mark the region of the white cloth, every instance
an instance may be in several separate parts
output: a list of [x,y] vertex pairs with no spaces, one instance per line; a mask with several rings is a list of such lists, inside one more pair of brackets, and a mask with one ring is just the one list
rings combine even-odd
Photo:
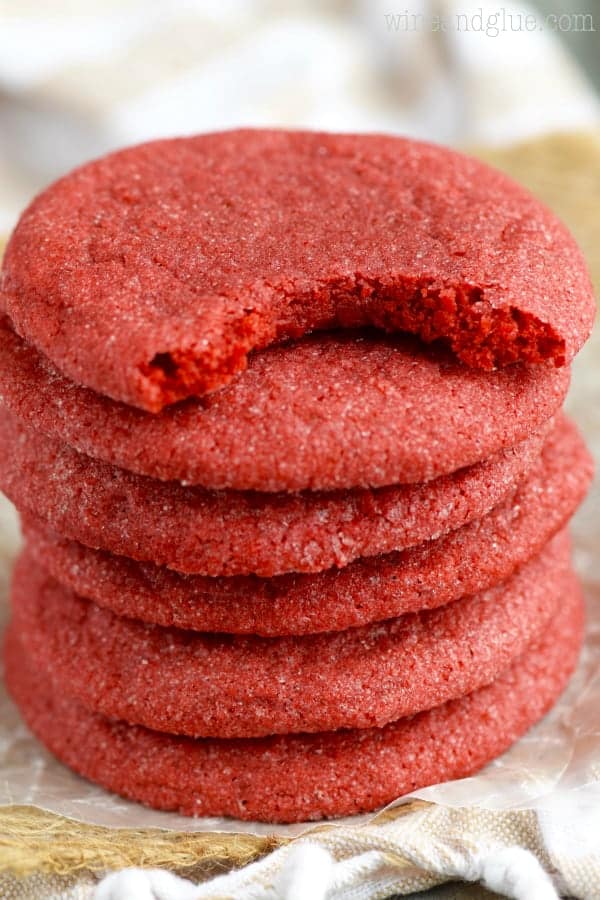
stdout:
[[527,810],[507,812],[471,809],[451,809],[426,805],[423,809],[379,827],[334,828],[293,842],[252,865],[198,885],[159,870],[132,869],[109,875],[98,887],[93,900],[222,900],[228,898],[259,900],[368,900],[422,890],[452,879],[477,882],[501,895],[518,900],[554,900],[565,895],[592,900],[600,897],[600,797],[598,791],[582,796],[556,794],[538,811]]

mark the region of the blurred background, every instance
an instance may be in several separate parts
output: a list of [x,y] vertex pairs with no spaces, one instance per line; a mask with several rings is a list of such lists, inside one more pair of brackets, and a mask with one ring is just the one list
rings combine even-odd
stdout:
[[600,0],[567,0],[526,5],[508,0],[320,0],[82,0],[0,0],[0,233],[9,231],[23,206],[39,188],[78,163],[121,145],[156,137],[243,125],[283,125],[339,130],[381,130],[412,135],[464,147],[501,145],[551,132],[592,129],[600,120]]

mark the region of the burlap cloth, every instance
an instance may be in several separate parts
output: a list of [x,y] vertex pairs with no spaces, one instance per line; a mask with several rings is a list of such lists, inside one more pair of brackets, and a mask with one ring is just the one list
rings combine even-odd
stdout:
[[[341,828],[321,826],[312,838],[337,861],[327,897],[347,896],[373,898],[420,891],[457,878],[483,882],[512,896],[553,897],[556,890],[578,897],[600,897],[600,794],[589,784],[589,821],[577,812],[568,830],[581,826],[580,842],[568,840],[559,826],[565,819],[562,811],[485,810],[475,807],[449,808],[417,799],[388,811],[370,823]],[[278,896],[277,881],[282,863],[290,853],[290,841],[302,845],[307,838],[228,833],[188,833],[150,829],[118,829],[85,824],[28,806],[0,807],[0,897],[9,898],[91,897],[99,878],[108,871],[134,866],[165,869],[199,882],[277,851],[239,878],[237,886],[222,882],[203,889],[201,896]],[[600,279],[600,133],[554,136],[502,150],[480,151],[480,155],[512,174],[546,201],[570,225],[587,255],[597,287]],[[600,403],[593,403],[600,386],[600,336],[598,329],[577,363],[570,406],[597,452],[600,441]],[[580,517],[576,535],[579,552],[592,558],[599,553],[587,524],[600,513],[597,494]],[[173,897],[193,896],[157,883],[152,887],[132,886],[131,897]],[[515,866],[514,850],[504,859],[498,851],[516,846],[534,854]],[[536,880],[531,862],[551,874],[554,884]],[[591,736],[590,753],[597,754],[597,779],[600,775],[600,737],[595,745]],[[465,888],[460,896],[490,896],[485,892]],[[584,840],[598,827],[598,843]],[[316,888],[313,892],[293,896],[323,896]],[[445,897],[460,895],[444,888]]]

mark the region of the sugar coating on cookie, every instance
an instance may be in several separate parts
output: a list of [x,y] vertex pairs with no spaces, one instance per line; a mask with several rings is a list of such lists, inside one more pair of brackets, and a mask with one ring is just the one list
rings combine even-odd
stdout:
[[229,816],[240,819],[273,822],[297,822],[371,811],[428,784],[468,776],[509,747],[549,710],[562,692],[578,658],[583,633],[583,605],[579,587],[574,575],[554,620],[538,644],[489,686],[432,710],[381,728],[239,740],[179,738],[109,719],[93,713],[61,691],[54,690],[45,672],[37,670],[24,652],[14,625],[9,631],[5,647],[6,683],[30,728],[56,756],[79,773],[117,793],[159,809],[175,810],[190,816]]
[[582,254],[568,231],[546,207],[506,176],[473,159],[445,148],[397,137],[277,131],[239,130],[150,143],[120,151],[76,169],[40,194],[24,213],[6,249],[0,284],[0,304],[20,334],[51,359],[62,373],[111,397],[153,412],[188,396],[204,394],[224,385],[246,364],[249,351],[317,329],[365,326],[415,333],[428,342],[442,337],[465,364],[486,370],[518,361],[568,363],[590,333],[595,307],[591,284]]
[[516,568],[533,557],[567,523],[586,492],[593,474],[593,462],[574,424],[564,418],[545,442],[540,459],[514,493],[486,516],[433,541],[397,553],[357,560],[346,567],[313,574],[291,573],[266,580],[252,576],[223,577],[185,576],[165,568],[92,549],[51,532],[38,518],[21,519],[29,553],[60,582],[78,594],[123,615],[151,623],[200,631],[260,634],[268,636],[342,630],[418,610],[440,606],[464,595],[477,593],[509,577]]
[[508,581],[473,597],[466,597],[444,607],[340,632],[294,637],[268,638],[206,634],[163,628],[127,619],[80,598],[54,580],[24,552],[16,566],[11,593],[12,614],[24,648],[38,668],[45,670],[57,688],[81,700],[86,706],[105,715],[166,732],[206,737],[259,737],[272,734],[380,726],[463,695],[491,682],[541,635],[558,608],[571,581],[569,539],[564,531]]
[[88,545],[141,560],[148,560],[183,572],[215,576],[253,573],[265,577],[288,572],[314,572],[346,565],[358,557],[375,555],[401,549],[441,535],[485,514],[504,499],[536,461],[545,437],[543,432],[478,464],[426,483],[344,491],[274,494],[227,491],[216,492],[140,476],[88,457],[20,422],[5,409],[0,409],[0,487],[22,511],[39,517],[59,533]]
[[252,355],[247,370],[225,388],[201,400],[188,400],[153,416],[74,384],[0,319],[0,399],[18,417],[84,453],[141,474],[219,489],[274,491],[332,489],[424,481],[477,462],[521,440],[555,413],[565,398],[570,370],[544,366],[511,366],[492,373],[468,369],[442,348],[427,348],[413,338],[356,333],[315,335]]

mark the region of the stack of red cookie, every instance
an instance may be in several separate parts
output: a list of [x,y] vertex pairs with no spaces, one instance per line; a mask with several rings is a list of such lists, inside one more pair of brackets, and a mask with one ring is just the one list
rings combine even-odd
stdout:
[[45,191],[24,214],[7,249],[0,288],[4,318],[0,325],[0,485],[21,511],[26,544],[15,571],[5,656],[8,685],[32,730],[63,762],[114,791],[157,807],[199,814],[289,822],[371,810],[422,785],[472,773],[507,747],[552,706],[575,666],[582,635],[582,604],[564,529],[590,484],[591,461],[576,429],[560,412],[569,381],[568,364],[589,333],[594,305],[583,259],[565,227],[524,191],[482,164],[443,149],[394,138],[249,131],[156,143],[126,150],[79,169]]

